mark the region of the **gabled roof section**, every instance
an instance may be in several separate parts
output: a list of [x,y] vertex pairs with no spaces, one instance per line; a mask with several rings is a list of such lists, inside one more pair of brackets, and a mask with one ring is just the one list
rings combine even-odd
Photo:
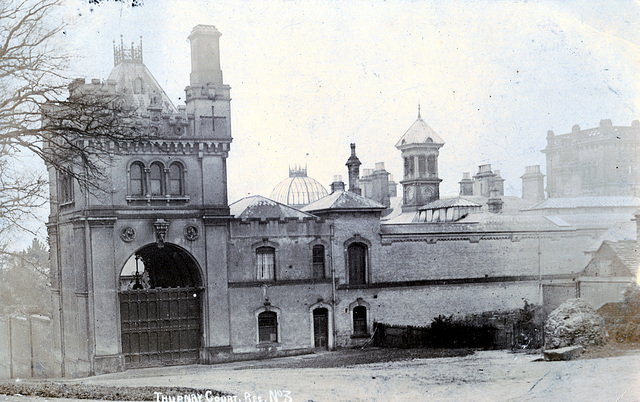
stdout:
[[444,142],[434,130],[418,115],[417,119],[394,146],[398,148],[409,145],[418,144],[427,144],[431,143],[433,144],[444,145]]
[[138,108],[140,112],[146,112],[148,107],[157,107],[161,108],[163,112],[172,113],[177,113],[176,108],[148,69],[143,63],[133,62],[123,62],[113,68],[107,80],[116,81],[116,89],[125,93]]
[[121,35],[120,47],[116,45],[114,40],[114,67],[109,75],[108,80],[116,83],[116,90],[126,93],[134,105],[136,105],[139,112],[145,113],[148,107],[161,108],[162,112],[171,113],[176,113],[177,109],[173,104],[152,74],[143,63],[142,38],[138,47],[135,47],[132,42],[131,48],[125,48],[123,40]]
[[262,220],[273,219],[316,219],[314,215],[277,202],[262,196],[257,195],[243,198],[235,202],[230,205],[230,213],[234,218],[243,219],[258,219]]
[[604,241],[595,253],[589,263],[581,273],[584,276],[615,277],[636,277],[640,261],[640,248],[636,241],[622,241],[616,242],[608,241]]
[[640,262],[640,249],[636,241],[627,241],[613,242],[605,241],[605,244],[608,244],[622,263],[629,271],[632,276],[635,276],[638,270]]
[[302,208],[302,211],[306,211],[314,213],[323,212],[355,211],[368,212],[382,211],[387,208],[385,206],[367,198],[361,196],[349,191],[337,191]]

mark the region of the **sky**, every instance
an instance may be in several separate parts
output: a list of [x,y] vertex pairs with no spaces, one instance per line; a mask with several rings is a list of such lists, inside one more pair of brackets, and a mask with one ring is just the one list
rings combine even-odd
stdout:
[[58,40],[75,55],[69,74],[79,77],[106,79],[113,66],[113,42],[123,36],[126,45],[142,37],[145,63],[175,105],[182,104],[190,70],[190,49],[187,37],[196,24],[215,25],[221,33],[221,62],[225,83],[231,86],[232,146],[228,161],[229,202],[254,194],[268,196],[277,183],[287,177],[289,165],[307,165],[309,175],[328,187],[338,173],[347,182],[346,161],[350,154],[349,143],[355,143],[363,168],[373,168],[376,162],[383,162],[396,181],[402,180],[402,159],[394,145],[415,120],[419,103],[423,119],[446,141],[439,158],[442,195],[457,195],[462,172],[477,172],[478,165],[488,163],[501,171],[507,195],[521,195],[520,177],[528,165],[540,164],[545,172],[544,148],[548,129],[563,135],[576,123],[583,128],[596,127],[602,119],[611,119],[614,125],[628,125],[640,115],[640,80],[636,79],[640,64],[640,1],[350,1],[179,1],[147,0],[140,8],[108,0],[93,6],[85,0],[69,0],[58,17],[70,24]]

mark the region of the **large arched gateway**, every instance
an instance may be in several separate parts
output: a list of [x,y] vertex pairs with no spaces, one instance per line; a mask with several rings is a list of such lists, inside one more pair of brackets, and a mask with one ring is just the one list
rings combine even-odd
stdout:
[[122,350],[127,368],[156,366],[161,365],[198,363],[202,341],[202,281],[199,268],[193,257],[186,251],[172,244],[160,245],[153,243],[138,250],[125,265],[120,276],[119,292]]

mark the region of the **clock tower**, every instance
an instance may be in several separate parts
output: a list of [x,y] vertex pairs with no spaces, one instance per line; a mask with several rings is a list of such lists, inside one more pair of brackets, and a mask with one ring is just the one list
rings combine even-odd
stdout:
[[438,160],[439,150],[445,143],[432,128],[427,125],[420,115],[420,106],[418,106],[418,115],[417,119],[396,144],[396,148],[401,151],[404,163],[404,176],[401,182],[403,189],[403,211],[414,211],[419,207],[439,198],[439,184],[442,180],[438,176]]

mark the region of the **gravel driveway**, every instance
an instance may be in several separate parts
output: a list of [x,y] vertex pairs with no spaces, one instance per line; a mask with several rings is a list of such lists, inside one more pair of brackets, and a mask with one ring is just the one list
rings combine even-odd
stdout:
[[[622,356],[561,362],[532,361],[540,355],[515,354],[505,351],[481,351],[471,355],[428,359],[422,358],[330,368],[313,367],[318,362],[327,359],[326,355],[309,355],[270,360],[232,363],[210,366],[184,366],[137,370],[70,381],[74,384],[126,387],[185,387],[206,390],[218,390],[236,395],[237,401],[397,401],[449,400],[460,401],[533,400],[558,400],[611,401],[640,400],[640,351],[636,350]],[[337,358],[342,351],[329,354]],[[161,401],[164,394],[157,394],[157,398]],[[204,393],[200,401],[208,400]]]

